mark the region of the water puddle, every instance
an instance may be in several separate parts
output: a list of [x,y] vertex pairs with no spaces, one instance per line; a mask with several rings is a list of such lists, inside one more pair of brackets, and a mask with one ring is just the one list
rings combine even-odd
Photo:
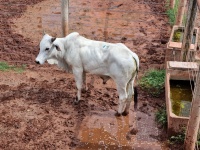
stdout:
[[[181,116],[188,117],[189,115],[191,105],[192,97],[192,90],[193,88],[194,90],[194,85],[193,80],[190,84],[190,81],[176,80],[170,80],[170,93],[172,104],[172,109],[173,113],[179,116]],[[192,89],[191,88],[192,85]]]
[[124,117],[116,117],[114,116],[114,112],[110,112],[106,111],[107,112],[99,112],[95,114],[88,118],[87,123],[81,127],[80,132],[81,130],[79,137],[81,141],[81,146],[75,149],[77,150],[81,150],[88,149],[94,150],[95,149],[104,149],[117,150],[121,149],[132,150],[133,148],[133,144],[134,136],[130,134],[129,130],[130,130],[129,118],[128,116]]

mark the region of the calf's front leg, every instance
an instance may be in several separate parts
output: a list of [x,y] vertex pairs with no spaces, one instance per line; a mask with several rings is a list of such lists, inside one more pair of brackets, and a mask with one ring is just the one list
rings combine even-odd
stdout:
[[82,74],[83,85],[82,92],[85,93],[88,89],[86,82],[86,72],[84,70]]
[[77,90],[77,94],[76,98],[74,102],[75,104],[79,104],[78,103],[81,98],[81,93],[83,82],[83,70],[79,68],[73,68],[73,72],[75,79]]

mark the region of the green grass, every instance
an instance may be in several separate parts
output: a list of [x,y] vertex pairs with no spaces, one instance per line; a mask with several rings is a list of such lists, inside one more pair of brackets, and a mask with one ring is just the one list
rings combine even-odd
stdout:
[[155,119],[161,126],[162,127],[166,129],[167,127],[167,116],[166,107],[163,107],[159,109],[155,114]]
[[0,71],[14,71],[20,73],[24,71],[26,67],[27,66],[23,65],[19,67],[14,66],[10,65],[9,65],[5,62],[0,62]]
[[171,1],[167,0],[167,2],[166,9],[167,7],[166,13],[169,19],[169,22],[172,27],[175,23],[176,19],[176,18],[178,11],[179,1],[181,0],[175,0],[175,3],[174,8],[170,8],[170,2]]
[[148,70],[140,80],[139,82],[139,86],[144,90],[146,91],[151,95],[157,97],[164,91],[165,75],[165,70],[149,70],[149,72]]

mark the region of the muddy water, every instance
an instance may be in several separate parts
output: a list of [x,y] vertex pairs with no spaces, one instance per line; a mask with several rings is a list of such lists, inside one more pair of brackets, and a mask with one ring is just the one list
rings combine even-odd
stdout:
[[[170,92],[172,104],[172,107],[173,113],[179,116],[181,116],[188,117],[191,105],[192,97],[192,90],[194,87],[194,83],[189,81],[177,80],[170,80]],[[191,90],[191,86],[192,84],[192,88]]]
[[129,122],[129,118],[128,116],[124,117],[115,117],[113,111],[105,111],[107,112],[99,113],[101,112],[96,112],[90,117],[86,119],[86,123],[81,127],[80,131],[81,131],[79,136],[81,141],[81,146],[80,146],[75,150],[80,150],[89,149],[93,150],[94,149],[112,149],[110,150],[119,149],[133,150],[134,137],[131,136],[129,132],[131,124],[130,126]]

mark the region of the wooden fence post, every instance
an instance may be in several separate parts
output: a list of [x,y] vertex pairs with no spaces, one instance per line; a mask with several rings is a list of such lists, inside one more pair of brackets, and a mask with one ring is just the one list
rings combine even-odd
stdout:
[[200,10],[200,0],[197,0],[198,9]]
[[191,42],[192,37],[193,33],[194,26],[197,12],[197,0],[190,0],[189,3],[188,9],[187,18],[186,26],[184,30],[184,35],[182,45],[181,60],[183,61],[187,61],[187,57],[189,53]]
[[175,24],[179,26],[181,26],[183,22],[183,18],[186,4],[187,0],[180,0],[179,3],[178,7],[178,11],[176,19],[176,23]]
[[186,135],[184,149],[187,150],[194,150],[195,148],[195,144],[197,140],[198,131],[199,127],[200,119],[200,91],[199,93],[200,89],[200,69],[199,67],[198,76],[197,74],[197,79],[194,91],[194,95],[193,97],[192,104],[191,108],[189,121],[188,123]]
[[61,4],[61,10],[62,24],[62,35],[64,38],[67,34],[68,36],[69,24],[69,0],[60,0],[62,1]]
[[170,8],[172,8],[173,9],[175,4],[175,0],[170,0]]

